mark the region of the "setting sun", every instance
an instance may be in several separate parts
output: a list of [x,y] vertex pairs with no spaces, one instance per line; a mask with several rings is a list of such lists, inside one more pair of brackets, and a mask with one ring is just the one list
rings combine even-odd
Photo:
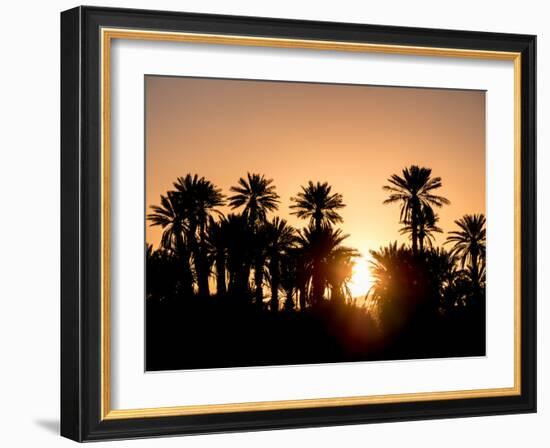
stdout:
[[349,283],[349,287],[353,298],[364,298],[372,285],[372,279],[371,274],[369,268],[369,263],[368,259],[364,257],[359,257],[355,262],[353,269],[352,279]]

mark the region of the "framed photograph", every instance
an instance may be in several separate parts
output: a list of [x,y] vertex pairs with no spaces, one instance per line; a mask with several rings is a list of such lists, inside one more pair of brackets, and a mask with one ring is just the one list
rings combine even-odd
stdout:
[[536,408],[536,355],[535,36],[88,7],[80,7],[61,13],[62,326],[61,333],[61,434],[78,441],[533,412]]

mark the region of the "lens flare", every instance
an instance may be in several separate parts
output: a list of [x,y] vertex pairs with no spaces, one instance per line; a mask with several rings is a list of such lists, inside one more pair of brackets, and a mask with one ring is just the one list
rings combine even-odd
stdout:
[[368,259],[362,257],[357,259],[356,260],[353,269],[352,278],[348,285],[352,295],[355,298],[364,298],[367,293],[371,287],[373,282],[369,268]]

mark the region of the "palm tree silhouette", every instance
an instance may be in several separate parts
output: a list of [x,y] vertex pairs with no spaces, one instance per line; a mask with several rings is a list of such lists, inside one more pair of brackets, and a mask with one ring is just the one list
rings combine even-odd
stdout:
[[[433,247],[434,238],[434,233],[441,233],[444,231],[436,225],[439,220],[438,216],[431,207],[422,207],[419,215],[418,228],[418,239],[420,252],[424,251],[425,242],[428,247]],[[409,234],[412,241],[413,227],[411,222],[407,222],[400,230],[400,234]]]
[[433,206],[440,207],[450,203],[447,199],[441,196],[434,195],[433,191],[440,188],[442,184],[440,177],[431,177],[432,169],[413,165],[402,170],[402,176],[394,174],[388,179],[389,185],[383,186],[383,189],[390,192],[389,198],[384,201],[384,205],[397,202],[401,202],[400,221],[405,224],[411,224],[412,251],[415,256],[418,252],[418,239],[420,216],[423,209],[433,208]]
[[187,174],[185,177],[178,177],[176,181],[173,185],[185,205],[185,213],[189,222],[188,231],[188,238],[195,261],[195,268],[197,272],[197,279],[199,296],[204,298],[209,296],[209,285],[210,265],[208,261],[208,247],[206,235],[206,230],[208,219],[211,214],[222,214],[216,208],[225,204],[225,198],[220,189],[203,177],[196,175]]
[[320,231],[322,225],[340,223],[344,221],[337,211],[345,206],[342,195],[338,193],[331,193],[332,187],[326,182],[322,183],[318,182],[315,184],[310,180],[307,186],[301,186],[302,191],[290,199],[295,203],[289,207],[295,210],[292,214],[301,219],[308,219],[314,224],[317,231]]
[[[431,176],[431,169],[412,166],[388,179],[386,203],[398,202],[401,207],[401,234],[410,237],[411,244],[398,246],[396,242],[371,252],[373,285],[366,297],[368,308],[353,306],[348,285],[358,251],[344,245],[347,237],[336,225],[342,222],[343,197],[327,183],[308,181],[291,200],[290,213],[308,222],[299,232],[284,219],[269,215],[278,209],[279,199],[272,181],[263,175],[247,173],[232,189],[227,201],[221,190],[205,178],[190,174],[177,178],[172,189],[161,196],[159,204],[151,206],[147,223],[163,228],[159,247],[146,246],[146,285],[147,365],[154,370],[203,367],[238,365],[254,365],[258,362],[312,362],[454,356],[484,353],[485,315],[485,215],[466,215],[456,221],[457,228],[448,234],[445,244],[453,245],[449,251],[436,245],[436,234],[441,232],[435,210],[450,202],[445,198],[434,194],[441,186],[441,178]],[[216,294],[221,300],[178,300],[182,297],[209,296],[211,275],[215,275]],[[224,216],[219,209],[226,203],[236,212]],[[216,330],[204,333],[205,324]],[[181,343],[187,344],[185,352],[181,352]]]
[[267,237],[265,223],[251,228],[251,235],[250,239],[252,243],[252,251],[251,251],[254,269],[255,301],[256,305],[262,310],[264,305],[263,298],[263,294],[264,280],[266,272],[267,248]]
[[323,244],[327,244],[330,236],[337,238],[332,231],[331,225],[337,223],[344,222],[337,210],[345,207],[342,194],[336,193],[331,193],[332,187],[326,182],[322,183],[309,181],[307,186],[301,186],[301,190],[296,196],[290,198],[294,203],[289,207],[294,210],[291,214],[303,219],[309,219],[309,227],[301,231],[301,238],[305,248],[312,253],[311,263],[312,285],[312,292],[311,296],[313,304],[319,304],[323,297],[325,288],[323,283],[322,266],[322,258],[325,248]]
[[281,285],[281,267],[282,259],[293,246],[296,239],[296,232],[294,228],[288,224],[286,220],[276,217],[272,220],[264,225],[266,247],[269,260],[269,273],[271,281],[271,298],[270,307],[272,311],[277,311],[279,307],[278,291]]
[[401,277],[395,274],[401,270],[406,271],[408,264],[408,249],[403,244],[400,248],[395,241],[388,245],[377,250],[370,250],[371,258],[370,265],[371,274],[374,281],[371,289],[368,294],[373,295],[376,301],[387,299],[400,294],[400,288],[395,282]]
[[467,264],[473,286],[478,291],[480,287],[480,280],[485,268],[486,238],[486,217],[482,214],[467,214],[454,222],[460,229],[450,232],[445,244],[453,244],[451,251],[452,254],[459,258],[462,268]]
[[150,226],[158,226],[162,227],[163,231],[161,238],[161,247],[168,251],[172,251],[177,258],[181,267],[182,285],[182,292],[185,297],[189,297],[193,295],[193,287],[194,279],[190,264],[190,253],[187,243],[185,239],[185,235],[189,228],[189,223],[186,215],[187,205],[183,203],[183,199],[180,195],[173,191],[168,191],[165,195],[161,195],[160,201],[160,205],[151,205],[152,213],[147,215],[147,219],[151,222]]
[[252,232],[255,241],[254,260],[255,301],[259,307],[263,307],[263,285],[265,257],[265,246],[264,236],[261,231],[261,225],[266,222],[267,212],[277,210],[279,202],[279,196],[275,191],[275,187],[272,179],[268,179],[264,175],[247,173],[247,180],[241,177],[238,181],[238,185],[230,187],[230,191],[236,193],[229,197],[229,206],[234,209],[244,206],[242,214],[245,218]]
[[272,179],[267,179],[264,175],[247,173],[247,180],[241,177],[238,181],[238,185],[230,187],[230,191],[236,193],[229,197],[229,206],[234,209],[244,206],[243,214],[253,228],[260,222],[265,222],[268,211],[277,210],[280,201],[279,196],[275,191],[275,187]]
[[207,227],[207,242],[209,246],[209,251],[215,265],[217,296],[223,296],[227,293],[226,272],[227,247],[228,245],[226,228],[227,224],[226,218],[221,216],[217,222],[213,217],[209,217],[209,223]]
[[311,301],[313,305],[318,305],[322,302],[327,284],[327,266],[330,262],[330,258],[334,251],[339,249],[341,244],[349,235],[342,234],[341,229],[334,229],[327,224],[322,225],[318,231],[313,222],[310,226],[300,231],[298,238],[298,244],[304,256],[306,263],[312,267],[308,271],[311,276]]
[[291,247],[286,250],[281,258],[280,269],[280,280],[281,286],[285,293],[284,310],[291,310],[295,309],[294,295],[298,292],[300,284],[298,274],[301,263],[299,249],[296,247]]
[[394,334],[404,331],[407,327],[415,332],[422,331],[422,328],[429,328],[437,314],[440,303],[440,296],[441,286],[439,282],[441,277],[438,268],[442,265],[430,251],[426,251],[420,256],[404,245],[399,246],[395,242],[378,250],[371,250],[371,274],[374,280],[373,286],[368,294],[369,301],[373,306],[377,313],[385,331]]
[[442,309],[446,312],[453,312],[455,307],[466,305],[467,299],[467,295],[471,293],[471,287],[467,291],[464,285],[465,271],[460,268],[455,255],[441,247],[431,247],[428,256],[431,267],[431,275],[434,281],[440,287],[439,294]]
[[333,249],[327,258],[324,269],[327,282],[331,292],[330,297],[332,301],[343,302],[346,297],[352,298],[347,284],[352,278],[354,262],[353,258],[361,256],[359,252],[352,248],[340,246]]
[[253,235],[247,220],[243,215],[237,214],[229,214],[222,223],[223,231],[226,239],[227,255],[226,265],[229,276],[229,280],[228,291],[231,296],[245,302],[249,300],[249,280],[252,260],[253,258]]
[[163,231],[160,243],[162,247],[168,250],[176,250],[183,245],[183,232],[186,227],[186,222],[183,210],[181,206],[181,199],[174,191],[170,191],[165,195],[161,195],[160,201],[160,205],[151,205],[153,212],[147,215],[147,219],[151,222],[150,226],[158,226],[162,227]]
[[282,272],[281,283],[287,297],[285,303],[287,308],[293,303],[292,296],[296,293],[296,303],[301,311],[305,310],[307,306],[310,302],[308,293],[311,280],[314,254],[312,253],[312,249],[307,241],[301,237],[301,232],[297,232],[294,246],[288,249],[284,257],[284,261],[282,265]]

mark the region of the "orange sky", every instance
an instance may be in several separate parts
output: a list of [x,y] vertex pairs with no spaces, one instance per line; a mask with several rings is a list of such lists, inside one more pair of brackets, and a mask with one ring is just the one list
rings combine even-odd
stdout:
[[[376,249],[394,240],[406,241],[399,233],[399,206],[381,204],[388,194],[381,189],[389,176],[412,164],[432,167],[434,176],[442,176],[443,186],[438,193],[448,198],[452,204],[438,210],[441,226],[446,233],[454,228],[453,221],[464,214],[485,212],[485,92],[441,89],[379,87],[367,86],[146,76],[146,207],[158,203],[160,194],[165,193],[177,177],[190,173],[206,177],[228,194],[230,186],[248,171],[262,173],[274,180],[281,202],[278,214],[298,228],[306,224],[289,214],[290,199],[309,180],[327,181],[343,196],[346,207],[340,212],[344,219],[342,227],[350,236],[345,243],[368,255],[368,249]],[[146,237],[148,242],[158,246],[161,229],[147,226]]]

